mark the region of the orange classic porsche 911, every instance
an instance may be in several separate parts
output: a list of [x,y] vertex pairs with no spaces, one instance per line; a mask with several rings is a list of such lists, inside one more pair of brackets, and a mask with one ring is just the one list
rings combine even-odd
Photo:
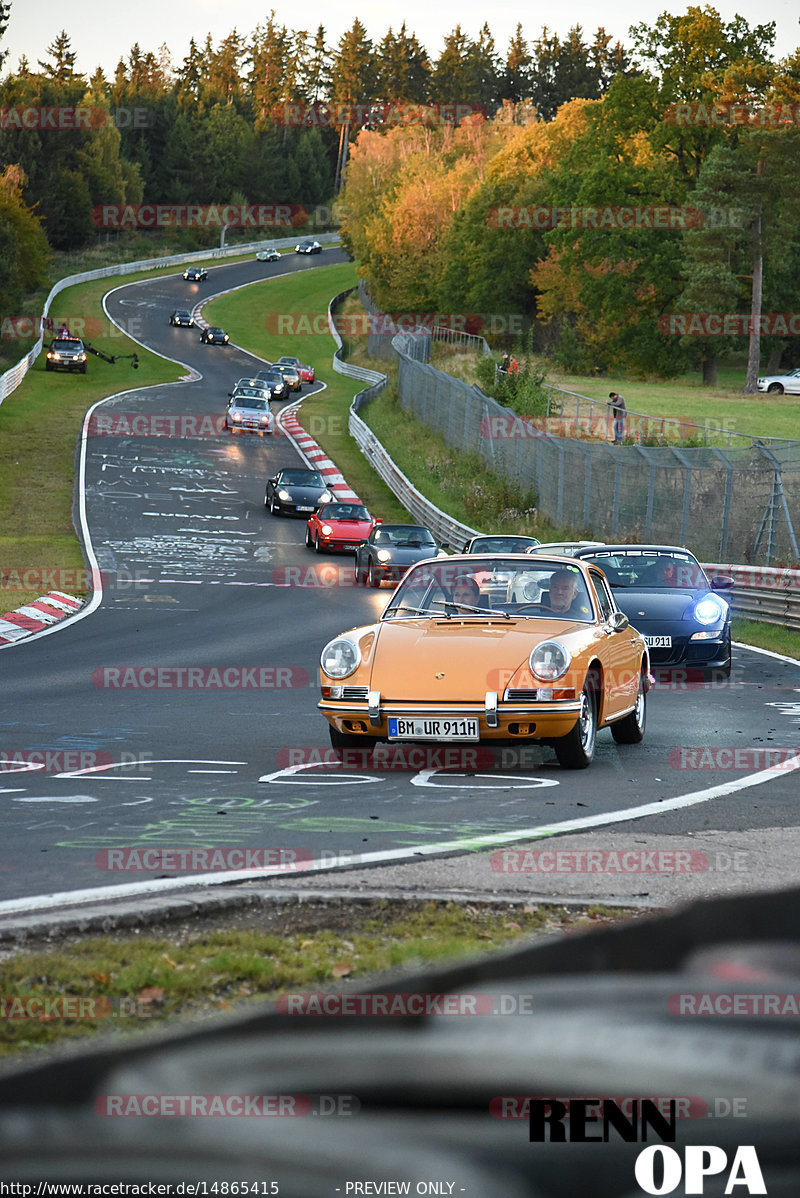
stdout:
[[329,723],[332,747],[372,749],[378,741],[428,743],[513,743],[539,741],[553,745],[561,766],[578,770],[591,764],[598,729],[608,726],[618,744],[635,744],[643,739],[646,721],[646,696],[650,686],[649,660],[646,642],[617,607],[601,569],[571,558],[516,555],[461,555],[422,561],[409,569],[377,623],[346,632],[326,644],[320,659],[321,700],[318,706]]

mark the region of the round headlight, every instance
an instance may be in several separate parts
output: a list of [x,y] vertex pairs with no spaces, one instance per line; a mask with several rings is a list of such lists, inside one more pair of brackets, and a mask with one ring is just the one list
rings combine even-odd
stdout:
[[289,502],[291,499],[291,495],[284,489],[280,489],[278,492],[279,499],[283,502]]
[[538,602],[541,597],[541,590],[537,581],[533,578],[529,578],[523,583],[522,592],[525,599],[531,602]]
[[380,549],[377,554],[378,560],[382,562],[388,562],[391,558],[391,554],[389,550],[385,549]]
[[320,660],[322,671],[331,678],[343,678],[353,673],[357,668],[361,660],[360,650],[354,642],[344,637],[340,637],[333,640],[323,649]]
[[332,501],[333,497],[330,492],[326,489],[319,498],[318,502],[324,504]]
[[529,657],[530,669],[535,676],[543,680],[550,681],[561,678],[569,668],[571,660],[571,656],[568,650],[560,641],[543,641],[533,649]]
[[725,614],[725,610],[719,600],[712,596],[706,596],[698,601],[694,608],[693,615],[696,620],[701,624],[705,626],[716,623],[722,619]]
[[330,536],[332,532],[331,526],[327,524],[323,525],[321,530],[324,536]]

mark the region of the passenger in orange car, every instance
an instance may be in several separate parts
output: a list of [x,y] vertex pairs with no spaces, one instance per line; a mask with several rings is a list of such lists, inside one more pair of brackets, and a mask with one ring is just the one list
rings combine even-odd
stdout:
[[478,585],[472,577],[462,577],[455,580],[451,594],[452,600],[454,604],[476,607],[480,605],[480,593]]

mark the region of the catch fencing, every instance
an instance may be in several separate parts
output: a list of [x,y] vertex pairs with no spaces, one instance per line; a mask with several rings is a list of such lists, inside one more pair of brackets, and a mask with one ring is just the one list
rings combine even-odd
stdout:
[[742,438],[743,443],[720,446],[611,445],[607,442],[553,434],[540,422],[522,419],[477,388],[434,368],[430,363],[431,330],[419,329],[414,333],[400,332],[391,342],[398,365],[398,392],[401,406],[459,451],[476,453],[491,471],[536,496],[536,508],[557,528],[578,530],[581,536],[610,542],[631,541],[686,545],[701,559],[771,565],[800,559],[796,529],[800,507],[800,441]]

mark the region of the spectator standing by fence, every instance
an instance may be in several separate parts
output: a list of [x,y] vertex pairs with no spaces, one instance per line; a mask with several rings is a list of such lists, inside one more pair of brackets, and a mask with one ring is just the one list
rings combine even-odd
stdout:
[[627,410],[624,398],[618,392],[611,392],[609,395],[609,405],[613,422],[613,444],[622,444],[624,436],[625,416]]

